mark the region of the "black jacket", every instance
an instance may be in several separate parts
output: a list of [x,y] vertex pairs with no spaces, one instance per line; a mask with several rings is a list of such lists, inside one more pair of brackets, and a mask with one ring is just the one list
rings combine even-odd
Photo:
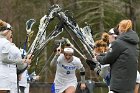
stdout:
[[111,68],[111,74],[110,89],[120,93],[130,93],[131,90],[132,92],[136,83],[137,67],[138,53],[139,55],[138,46],[139,38],[137,34],[133,31],[131,30],[127,32],[120,35],[112,44],[111,48],[108,53],[104,56],[98,56],[97,59],[101,64],[110,64]]

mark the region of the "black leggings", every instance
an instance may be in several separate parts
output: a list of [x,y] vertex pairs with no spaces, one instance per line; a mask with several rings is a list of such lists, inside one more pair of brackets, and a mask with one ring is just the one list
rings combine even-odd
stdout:
[[21,86],[19,86],[21,93],[24,93],[25,87]]

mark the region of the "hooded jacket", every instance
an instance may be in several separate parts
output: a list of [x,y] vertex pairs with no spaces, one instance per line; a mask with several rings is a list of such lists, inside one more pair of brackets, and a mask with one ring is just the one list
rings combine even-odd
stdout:
[[102,65],[106,64],[110,64],[111,70],[111,77],[110,86],[110,90],[115,91],[121,93],[129,93],[133,91],[136,83],[137,68],[138,54],[139,54],[138,47],[139,38],[135,31],[130,30],[127,32],[123,33],[113,42],[111,47],[108,53],[104,56],[98,56],[97,59]]

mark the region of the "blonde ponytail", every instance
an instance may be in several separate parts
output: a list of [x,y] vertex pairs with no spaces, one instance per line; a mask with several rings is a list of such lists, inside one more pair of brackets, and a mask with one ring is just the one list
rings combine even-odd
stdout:
[[120,31],[122,32],[126,32],[130,30],[131,28],[132,30],[132,21],[130,20],[122,20],[119,24]]

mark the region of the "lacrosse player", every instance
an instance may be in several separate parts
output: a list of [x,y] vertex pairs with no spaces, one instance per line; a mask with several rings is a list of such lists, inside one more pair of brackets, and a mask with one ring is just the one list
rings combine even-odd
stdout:
[[[0,48],[0,91],[6,90],[4,91],[9,91],[9,93],[17,93],[17,68],[20,69],[20,70],[24,69],[29,65],[27,64],[31,63],[31,58],[29,54],[27,57],[27,59],[22,59],[21,56],[20,50],[15,46],[16,45],[12,43],[12,37],[13,37],[12,33],[12,29],[11,25],[1,20],[0,21],[0,43],[1,41]],[[17,64],[17,67],[16,66]]]
[[[108,63],[107,65],[95,64],[98,62],[94,62],[92,61],[87,59],[86,61],[92,71],[93,69],[97,74],[101,76],[108,86],[109,86],[110,82],[110,67]],[[96,56],[102,54],[103,52],[103,54],[107,52],[108,50],[108,48],[107,43],[102,40],[98,40],[95,42],[94,53]]]
[[74,52],[73,48],[69,47],[65,47],[62,54],[61,52],[60,54],[61,49],[59,48],[57,48],[57,52],[56,55],[51,62],[50,66],[51,65],[52,67],[55,63],[57,66],[57,68],[54,82],[55,92],[53,93],[75,93],[77,85],[77,79],[75,73],[76,69],[79,69],[80,70],[81,80],[81,89],[85,89],[86,85],[85,84],[85,70],[82,63],[81,63],[80,59],[76,57],[72,54],[74,54]]

